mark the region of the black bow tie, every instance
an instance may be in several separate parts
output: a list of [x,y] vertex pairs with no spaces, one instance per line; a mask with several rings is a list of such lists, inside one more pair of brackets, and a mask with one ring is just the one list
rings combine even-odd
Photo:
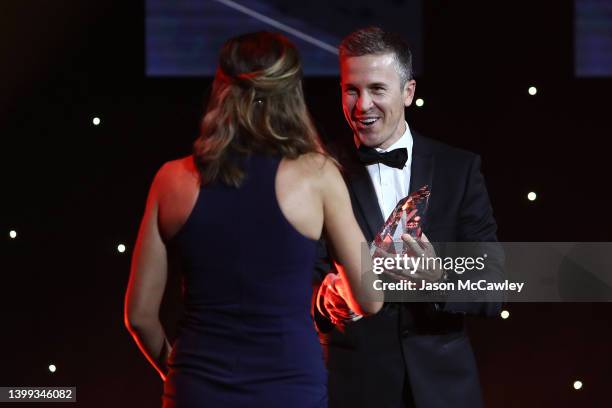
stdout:
[[375,149],[361,144],[358,150],[358,156],[361,162],[366,165],[377,163],[381,163],[393,168],[403,169],[408,157],[407,148],[400,148],[392,150],[388,152],[379,152]]

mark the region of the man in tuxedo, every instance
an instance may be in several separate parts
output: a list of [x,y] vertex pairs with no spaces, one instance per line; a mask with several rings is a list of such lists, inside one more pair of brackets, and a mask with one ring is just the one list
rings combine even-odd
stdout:
[[[371,242],[399,200],[426,184],[432,190],[427,210],[422,220],[424,237],[420,244],[434,251],[430,242],[496,242],[496,226],[477,155],[423,137],[410,128],[405,119],[405,108],[412,104],[416,83],[413,77],[411,51],[402,39],[373,26],[351,33],[340,44],[341,89],[344,115],[353,132],[353,137],[338,141],[329,148],[342,165],[356,218],[367,240]],[[454,407],[477,408],[482,406],[478,374],[472,350],[464,329],[464,314],[493,316],[499,313],[500,304],[476,302],[387,303],[377,315],[362,318],[351,311],[344,300],[345,284],[330,267],[333,249],[327,250],[323,243],[320,247],[322,255],[317,268],[319,285],[315,291],[314,315],[324,349],[329,373],[329,408],[367,407],[386,408],[439,408]],[[432,282],[445,278],[437,270],[421,270],[417,278]],[[487,273],[497,273],[493,266]]]

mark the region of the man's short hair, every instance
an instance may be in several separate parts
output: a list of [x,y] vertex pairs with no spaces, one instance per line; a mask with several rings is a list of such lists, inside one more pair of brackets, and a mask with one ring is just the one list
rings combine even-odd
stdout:
[[406,82],[413,79],[412,60],[412,54],[408,45],[400,36],[394,33],[387,32],[378,27],[372,26],[354,31],[345,37],[339,45],[339,57],[341,62],[344,58],[368,55],[377,55],[389,53],[393,53],[396,61],[396,66],[400,79],[402,88]]

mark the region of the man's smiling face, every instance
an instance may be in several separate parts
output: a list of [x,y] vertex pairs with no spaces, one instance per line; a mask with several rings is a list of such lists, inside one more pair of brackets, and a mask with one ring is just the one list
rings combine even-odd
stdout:
[[385,149],[390,146],[402,136],[405,130],[404,121],[405,121],[404,108],[410,105],[414,96],[415,80],[409,80],[402,87],[396,60],[393,53],[358,56],[343,58],[340,63],[341,73],[342,100],[344,115],[349,125],[360,142],[370,147],[379,147]]

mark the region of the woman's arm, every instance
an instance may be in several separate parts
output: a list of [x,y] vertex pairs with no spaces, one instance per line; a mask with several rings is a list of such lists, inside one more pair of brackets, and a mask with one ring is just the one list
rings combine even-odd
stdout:
[[[323,168],[323,176],[321,180],[321,187],[324,215],[324,224],[327,235],[341,265],[336,262],[336,267],[344,280],[350,284],[350,294],[346,300],[349,306],[355,313],[363,315],[378,313],[383,303],[383,294],[374,290],[372,283],[374,278],[369,251],[367,257],[362,257],[362,246],[366,241],[360,228],[355,219],[346,185],[336,165],[328,159]],[[367,262],[362,266],[362,261]]]
[[141,351],[159,373],[165,382],[167,372],[166,361],[170,353],[171,348],[159,319],[159,310],[167,279],[167,259],[166,248],[162,240],[158,223],[158,207],[160,192],[163,188],[165,171],[163,166],[154,178],[147,200],[145,212],[141,223],[132,259],[130,276],[126,294],[124,316],[125,324]]

